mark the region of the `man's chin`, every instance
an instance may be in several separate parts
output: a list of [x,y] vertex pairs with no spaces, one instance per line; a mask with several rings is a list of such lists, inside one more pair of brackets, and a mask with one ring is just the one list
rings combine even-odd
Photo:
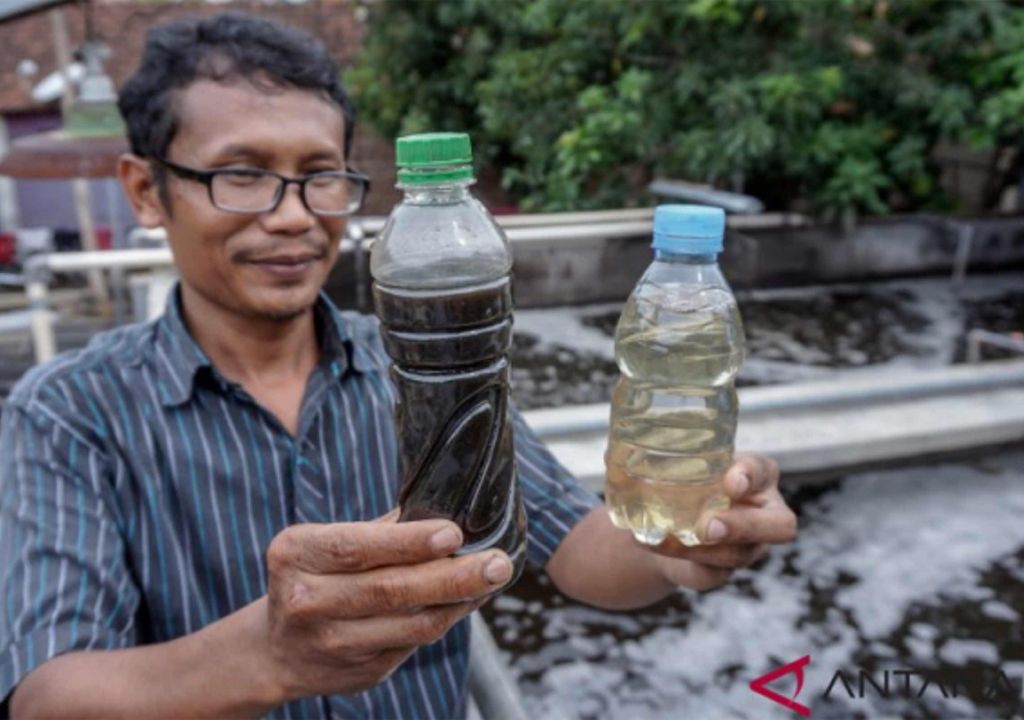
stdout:
[[254,315],[266,320],[277,322],[287,322],[301,316],[310,310],[315,303],[319,294],[319,290],[297,289],[285,291],[272,291],[261,293],[261,297],[254,298],[255,302],[249,303]]
[[303,308],[280,310],[272,310],[263,314],[262,317],[273,322],[283,323],[291,321],[303,315],[312,306],[307,306]]

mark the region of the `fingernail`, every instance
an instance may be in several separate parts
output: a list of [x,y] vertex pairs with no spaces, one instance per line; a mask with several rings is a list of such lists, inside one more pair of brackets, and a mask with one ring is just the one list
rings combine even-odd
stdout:
[[461,539],[458,532],[454,528],[446,527],[433,535],[431,539],[431,546],[433,551],[438,554],[445,554],[450,553],[457,549],[461,543]]
[[722,540],[727,535],[727,526],[720,520],[716,518],[709,521],[706,530],[706,537],[708,541],[715,542]]
[[487,562],[484,571],[484,575],[488,582],[495,585],[501,584],[505,582],[509,579],[511,572],[511,563],[505,558],[497,555]]
[[738,494],[745,494],[748,490],[750,486],[750,479],[746,472],[741,472],[738,476],[734,484]]

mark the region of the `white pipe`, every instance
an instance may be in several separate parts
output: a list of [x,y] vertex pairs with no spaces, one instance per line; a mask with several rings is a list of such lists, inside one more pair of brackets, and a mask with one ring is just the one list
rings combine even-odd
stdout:
[[471,630],[469,682],[469,690],[480,711],[480,715],[487,720],[529,720],[522,702],[521,695],[510,669],[501,656],[496,643],[486,623],[478,611],[471,614]]
[[954,260],[952,278],[954,284],[958,286],[962,286],[966,277],[967,268],[970,256],[974,233],[974,228],[967,224],[957,224],[957,243]]
[[650,237],[653,227],[653,220],[638,220],[625,222],[603,223],[526,227],[510,227],[505,231],[510,242],[514,244],[547,243],[553,241],[563,241],[642,237]]
[[28,298],[32,315],[31,320],[31,330],[36,362],[43,363],[54,357],[56,353],[56,344],[53,325],[52,315],[48,308],[48,289],[46,283],[40,280],[31,280],[26,287],[26,294]]
[[97,269],[143,269],[174,264],[171,252],[169,248],[148,248],[101,251],[52,253],[34,256],[26,262],[26,274],[34,276],[44,269],[53,272],[85,272]]
[[[27,272],[30,274],[44,268],[54,272],[84,272],[96,269],[139,269],[174,264],[170,248],[134,248],[121,250],[52,253],[33,257],[27,262]],[[511,242],[518,243],[544,242],[554,240],[579,240],[597,238],[631,237],[650,234],[652,222],[648,221],[567,226],[510,228],[507,234]],[[355,240],[345,238],[340,241],[340,249],[344,252],[355,248]]]
[[[0,177],[0,231],[13,233],[20,225],[19,214],[19,208],[13,179],[6,177]],[[0,114],[0,156],[5,155],[9,147],[9,140],[7,126],[4,117]]]
[[165,245],[167,241],[166,233],[162,227],[152,228],[148,228],[137,226],[131,229],[127,235],[127,246],[131,248],[136,248],[143,245],[160,243]]
[[1015,337],[982,329],[972,329],[967,335],[967,363],[978,363],[981,359],[980,349],[982,345],[990,345],[1007,350],[1024,353],[1024,337]]
[[[856,407],[860,405],[893,403],[914,398],[935,397],[1024,385],[1024,360],[1006,360],[928,370],[876,371],[864,373],[845,371],[840,379],[770,386],[739,388],[741,419],[765,414],[825,407]],[[529,411],[525,415],[532,429],[543,438],[607,431],[609,425],[610,407],[606,402],[588,405]]]
[[[506,229],[511,228],[581,224],[600,224],[652,220],[654,207],[634,208],[577,212],[535,213],[496,215],[494,218],[498,225]],[[386,216],[360,216],[352,221],[358,222],[366,234],[377,234],[382,230],[386,222]]]
[[712,186],[673,179],[659,178],[649,183],[647,190],[653,194],[674,199],[678,201],[693,202],[719,207],[730,213],[743,214],[757,214],[763,212],[764,206],[760,200],[752,196],[740,193],[720,190]]
[[496,222],[504,228],[546,226],[559,225],[612,223],[651,220],[653,216],[654,208],[649,206],[644,208],[636,208],[574,212],[540,213],[529,213],[502,215],[495,216]]
[[[637,208],[633,209],[588,211],[584,212],[529,213],[494,216],[497,224],[511,233],[512,229],[559,226],[564,225],[593,225],[616,224],[644,221],[651,221],[653,217],[653,208]],[[728,216],[726,220],[728,228],[735,230],[771,229],[793,227],[803,227],[811,225],[809,217],[796,213],[763,213],[754,215],[740,215]],[[361,216],[350,221],[359,224],[365,235],[377,235],[383,228],[386,222],[386,216]]]
[[[506,233],[511,243],[528,244],[544,242],[620,238],[649,236],[652,230],[652,221],[648,219],[582,223],[573,225],[559,220],[543,225],[533,221],[515,223],[512,218],[528,216],[500,216],[498,222],[507,225]],[[37,256],[28,261],[31,268],[46,268],[53,272],[82,272],[93,269],[142,269],[173,264],[173,259],[167,247],[155,248],[137,248],[95,252],[63,253]],[[757,227],[798,226],[804,224],[801,216],[784,214],[728,219],[729,226],[741,230]],[[348,235],[363,237],[362,243],[368,248],[373,242],[372,234],[380,232],[384,224],[384,218],[367,217],[352,221],[358,225]],[[165,236],[159,229],[142,231],[135,229],[129,233],[129,243],[136,243],[143,239],[154,241],[165,240]],[[587,217],[597,219],[601,216],[624,215],[621,211],[601,211],[592,213],[565,213],[530,216],[536,218],[553,218],[564,215],[579,219]],[[352,237],[345,237],[340,242],[341,252],[355,250],[358,241]],[[629,210],[634,215],[650,214],[648,210]]]
[[20,274],[0,272],[0,286],[24,287],[26,283],[25,276]]
[[[96,269],[111,270],[115,269],[130,270],[148,269],[173,265],[173,258],[170,248],[139,248],[118,250],[83,252],[64,252],[35,255],[26,262],[25,275],[35,276],[44,271],[56,273],[65,273],[84,272]],[[339,247],[342,252],[349,252],[355,248],[355,242],[347,238],[339,241]]]
[[[63,74],[64,86],[61,98],[62,116],[66,122],[72,109],[72,85],[68,72],[71,62],[70,40],[64,10],[58,7],[49,12],[57,65]],[[70,181],[81,243],[86,251],[97,251],[97,240],[91,210],[91,194],[88,180],[73,177]],[[92,270],[87,273],[90,290],[98,306],[105,312],[108,306],[108,295],[104,276],[98,271]]]

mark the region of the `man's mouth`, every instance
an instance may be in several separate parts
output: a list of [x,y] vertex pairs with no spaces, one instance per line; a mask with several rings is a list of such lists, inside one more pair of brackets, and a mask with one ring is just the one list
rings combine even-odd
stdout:
[[247,258],[247,262],[272,275],[283,278],[299,278],[310,268],[324,257],[323,253],[302,252],[300,253],[280,253],[272,255]]
[[312,262],[320,259],[323,254],[313,253],[299,253],[295,254],[281,254],[265,257],[252,258],[250,262],[259,264],[280,265],[297,265]]

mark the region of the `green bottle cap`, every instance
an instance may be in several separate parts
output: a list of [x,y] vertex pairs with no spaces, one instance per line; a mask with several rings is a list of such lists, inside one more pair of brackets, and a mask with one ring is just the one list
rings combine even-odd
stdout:
[[438,184],[447,182],[473,179],[471,142],[467,133],[426,133],[399,137],[396,142],[396,163],[398,167],[398,179],[400,184]]

